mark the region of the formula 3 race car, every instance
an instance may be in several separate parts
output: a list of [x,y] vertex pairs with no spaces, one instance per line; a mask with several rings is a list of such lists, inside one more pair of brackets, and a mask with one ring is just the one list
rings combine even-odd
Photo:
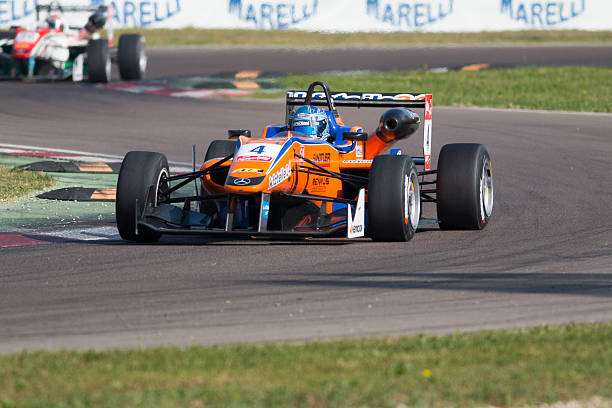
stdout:
[[[209,146],[200,170],[185,174],[170,175],[166,157],[160,153],[136,151],[129,152],[124,158],[119,175],[116,196],[116,221],[121,238],[132,241],[157,241],[162,234],[191,234],[221,236],[307,237],[344,236],[351,238],[367,236],[376,241],[408,241],[413,237],[421,219],[421,206],[425,203],[436,203],[440,229],[482,229],[487,225],[492,212],[493,200],[492,161],[484,145],[471,143],[448,144],[441,148],[437,170],[431,169],[432,94],[407,94],[339,92],[332,95],[324,82],[313,82],[306,91],[289,91],[286,99],[287,125],[268,125],[260,138],[252,137],[250,130],[228,130],[229,140],[214,140]],[[389,108],[382,114],[377,128],[368,134],[360,127],[345,126],[335,106]],[[396,149],[389,150],[392,144],[413,134],[420,126],[420,118],[412,109],[424,108],[423,157],[411,157]],[[326,126],[326,140],[300,133],[301,125],[306,128]],[[180,189],[199,179],[201,191],[187,195],[176,195]],[[307,109],[324,114],[316,124],[296,114]],[[324,92],[314,92],[318,85]]]
[[[116,59],[122,80],[138,80],[143,78],[146,70],[147,60],[144,37],[139,34],[125,34],[120,36],[118,48],[112,50],[113,40],[112,18],[108,17],[113,8],[109,6],[100,6],[96,8],[81,6],[62,6],[57,2],[52,2],[46,5],[36,4],[37,28],[33,30],[14,26],[10,31],[0,31],[0,78],[22,78],[28,80],[65,80],[82,81],[85,77],[91,82],[109,83],[111,76],[111,61]],[[68,13],[87,13],[93,12],[83,27],[65,25],[63,14]],[[108,39],[101,39],[96,31],[106,26]],[[43,12],[47,18],[41,20]]]

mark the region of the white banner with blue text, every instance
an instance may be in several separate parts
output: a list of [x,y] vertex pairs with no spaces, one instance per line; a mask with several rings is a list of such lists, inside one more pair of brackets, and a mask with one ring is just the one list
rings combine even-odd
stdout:
[[[80,4],[94,6],[105,4],[113,6],[112,21],[116,27],[182,28],[190,26],[201,28],[237,28],[279,30],[290,29],[316,31],[343,32],[378,31],[461,32],[552,29],[612,30],[612,0],[64,0],[60,4]],[[36,4],[48,4],[47,0],[0,0],[0,27],[21,26],[31,26],[36,24]]]

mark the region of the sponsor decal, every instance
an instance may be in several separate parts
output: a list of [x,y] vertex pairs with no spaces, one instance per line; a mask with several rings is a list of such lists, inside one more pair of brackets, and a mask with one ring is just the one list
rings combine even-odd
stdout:
[[356,157],[360,159],[364,158],[363,157],[363,145],[361,144],[357,144],[356,147]]
[[318,8],[319,0],[229,0],[228,5],[229,14],[237,17],[241,20],[252,26],[259,28],[272,29],[286,29],[309,19],[318,13]]
[[272,188],[276,186],[291,176],[292,170],[291,172],[291,167],[289,163],[288,163],[280,169],[275,173],[272,174],[269,179],[269,188]]
[[445,18],[453,13],[454,0],[367,0],[366,5],[366,10],[367,14],[388,25],[402,29],[409,29],[429,26]]
[[262,214],[263,218],[268,218],[269,213],[270,203],[269,201],[263,201],[262,204]]
[[343,163],[348,164],[371,164],[372,162],[372,160],[363,159],[361,160],[344,160]]
[[263,173],[263,169],[251,168],[239,168],[237,169],[232,171],[232,173],[244,172],[257,173]]
[[117,24],[125,26],[141,27],[165,21],[181,13],[184,0],[113,0],[109,2],[105,0],[90,0],[91,6],[95,7],[106,4],[111,6],[113,11],[113,18]]
[[501,14],[507,16],[510,20],[518,22],[531,27],[553,27],[557,25],[573,19],[583,14],[586,8],[586,0],[557,0],[553,1],[541,0],[501,0]]
[[319,163],[320,166],[325,167],[330,167],[331,155],[330,153],[314,153],[312,159],[313,161]]
[[353,225],[351,228],[351,234],[358,234],[362,232],[363,232],[363,225]]
[[355,212],[353,217],[352,208],[351,204],[347,205],[347,238],[355,238],[364,236],[365,216],[365,189],[360,189],[355,207]]
[[12,25],[10,23],[35,15],[36,11],[37,0],[0,0],[0,24]]
[[233,180],[233,184],[236,185],[240,186],[249,185],[251,182],[252,181],[248,178],[237,178]]
[[328,177],[314,177],[311,182],[312,186],[309,190],[312,193],[322,193],[326,191],[327,187],[330,183],[330,181]]
[[251,156],[238,156],[236,159],[237,162],[246,161],[257,161],[270,162],[274,158],[267,156],[249,155]]
[[324,186],[329,185],[330,182],[329,177],[314,177],[312,181],[312,184],[315,186]]
[[[300,145],[300,153],[298,153],[302,156],[306,155],[305,154],[305,147],[304,145]],[[303,161],[302,159],[299,160]]]

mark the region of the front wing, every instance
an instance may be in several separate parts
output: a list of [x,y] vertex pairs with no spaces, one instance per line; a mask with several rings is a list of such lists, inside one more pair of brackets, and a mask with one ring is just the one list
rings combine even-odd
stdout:
[[[207,196],[205,200],[225,201],[225,204],[220,204],[218,214],[212,215],[191,209],[193,201],[202,201],[203,197],[184,197],[175,201],[184,203],[182,208],[170,203],[162,203],[157,206],[152,206],[146,203],[142,212],[137,211],[137,226],[163,234],[248,237],[256,236],[273,237],[318,237],[345,236],[349,238],[363,237],[365,230],[365,190],[361,189],[357,200],[308,195],[263,193],[251,195],[228,195]],[[330,203],[336,208],[330,213],[325,212],[326,203]],[[321,207],[315,206],[313,202],[322,202]],[[152,194],[149,194],[148,202],[152,201]],[[288,201],[293,205],[287,206]]]

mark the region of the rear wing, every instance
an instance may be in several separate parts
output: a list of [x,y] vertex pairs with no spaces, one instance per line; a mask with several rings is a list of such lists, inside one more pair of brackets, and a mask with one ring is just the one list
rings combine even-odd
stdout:
[[[382,93],[360,92],[340,92],[330,93],[325,84],[324,88],[324,92],[312,92],[312,84],[308,91],[287,91],[286,98],[286,121],[288,122],[289,116],[295,106],[299,106],[307,104],[318,106],[328,107],[337,116],[336,106],[351,107],[361,108],[362,107],[385,108],[402,107],[416,109],[424,109],[423,142],[423,150],[425,170],[431,170],[431,147],[432,123],[433,95],[428,93]],[[329,101],[327,95],[330,95]]]

